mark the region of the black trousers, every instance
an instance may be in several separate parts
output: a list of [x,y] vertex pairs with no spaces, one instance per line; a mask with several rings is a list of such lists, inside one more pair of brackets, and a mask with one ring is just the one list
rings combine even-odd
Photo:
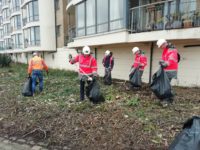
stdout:
[[80,81],[80,100],[84,100],[85,94],[85,81],[81,80]]
[[81,79],[80,82],[80,100],[84,100],[85,98],[85,84],[87,83],[88,86],[91,82],[92,81],[85,81]]

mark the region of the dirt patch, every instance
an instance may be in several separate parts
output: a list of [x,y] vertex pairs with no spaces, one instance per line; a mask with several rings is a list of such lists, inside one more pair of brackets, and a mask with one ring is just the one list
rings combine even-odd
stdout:
[[142,149],[147,150],[162,149],[166,149],[176,135],[181,129],[183,122],[194,115],[200,115],[200,108],[199,104],[200,96],[200,88],[189,88],[173,87],[176,94],[174,104],[167,108],[162,108],[156,98],[149,89],[148,85],[144,85],[140,90],[131,90],[127,91],[128,84],[117,80],[112,86],[103,86],[101,81],[101,88],[107,102],[98,105],[94,105],[88,101],[81,103],[77,101],[79,96],[79,83],[76,73],[57,70],[50,70],[49,77],[45,76],[45,87],[43,93],[38,94],[34,97],[21,97],[21,85],[25,81],[26,73],[26,66],[22,65],[12,66],[13,72],[1,69],[5,74],[9,73],[9,76],[4,75],[0,80],[0,88],[5,89],[0,94],[1,98],[0,103],[0,135],[17,136],[21,138],[33,138],[37,143],[42,141],[48,144],[48,149],[62,149],[64,146],[70,149]]

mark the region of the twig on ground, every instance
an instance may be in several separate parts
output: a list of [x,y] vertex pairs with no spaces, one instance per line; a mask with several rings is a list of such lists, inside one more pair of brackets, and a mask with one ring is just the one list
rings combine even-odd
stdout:
[[44,130],[40,127],[37,128],[28,133],[22,136],[25,137],[31,134],[32,134],[37,131],[42,131],[42,132],[44,135],[44,140],[46,137],[46,131]]

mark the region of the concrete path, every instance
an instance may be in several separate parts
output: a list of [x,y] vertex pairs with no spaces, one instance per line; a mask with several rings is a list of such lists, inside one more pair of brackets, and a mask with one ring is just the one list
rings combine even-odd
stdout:
[[21,143],[22,144],[14,142],[10,140],[3,138],[0,137],[0,150],[48,150],[40,146],[36,145],[30,145],[23,143],[22,142],[27,142],[24,140],[25,141],[21,140]]

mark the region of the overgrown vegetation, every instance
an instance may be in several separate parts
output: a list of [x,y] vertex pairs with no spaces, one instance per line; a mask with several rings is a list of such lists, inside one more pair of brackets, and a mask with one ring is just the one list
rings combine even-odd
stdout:
[[10,66],[10,64],[12,61],[10,55],[6,54],[0,54],[0,67],[6,67]]
[[79,81],[77,73],[61,70],[50,70],[48,77],[44,72],[44,90],[41,94],[37,93],[34,97],[23,97],[21,94],[21,88],[27,76],[27,65],[12,64],[9,68],[0,68],[0,136],[6,135],[11,136],[17,136],[20,138],[32,139],[36,142],[42,141],[46,143],[49,149],[63,149],[63,145],[70,149],[157,149],[167,149],[167,147],[181,129],[183,122],[193,115],[200,115],[200,108],[199,104],[200,96],[199,88],[185,88],[175,87],[176,97],[174,104],[167,108],[163,108],[159,105],[158,100],[154,97],[149,89],[148,85],[144,85],[141,90],[133,91],[127,91],[126,84],[118,81],[111,86],[104,86],[99,78],[102,91],[106,99],[105,103],[94,105],[87,100],[83,102],[79,102]]

